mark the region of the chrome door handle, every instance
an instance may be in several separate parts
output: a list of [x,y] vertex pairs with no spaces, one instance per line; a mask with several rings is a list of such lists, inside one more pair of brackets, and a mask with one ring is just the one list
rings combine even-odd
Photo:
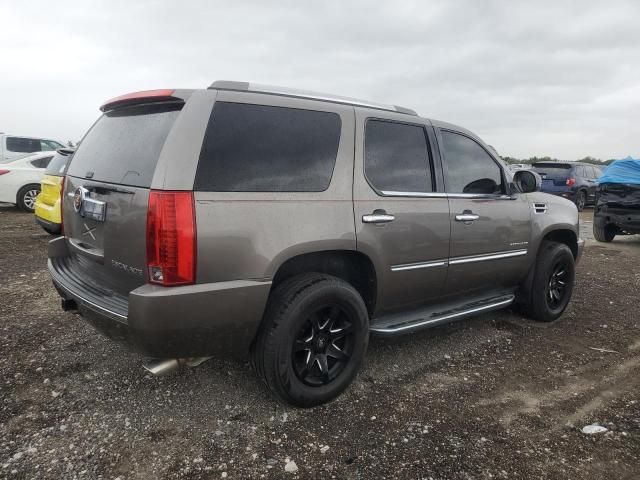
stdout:
[[457,221],[464,222],[472,222],[479,219],[480,217],[479,215],[470,213],[462,213],[464,214],[459,214],[455,216],[455,220]]
[[391,214],[387,214],[384,210],[376,210],[371,214],[367,214],[362,216],[362,223],[372,223],[376,224],[381,223],[387,223],[391,222],[395,220],[395,216]]

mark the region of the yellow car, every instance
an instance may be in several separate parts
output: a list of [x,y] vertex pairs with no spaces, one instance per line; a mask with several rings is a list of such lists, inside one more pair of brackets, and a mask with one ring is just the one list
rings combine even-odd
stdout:
[[61,214],[61,197],[65,171],[68,163],[75,149],[63,148],[56,151],[56,154],[49,163],[45,171],[45,174],[41,182],[41,189],[36,199],[35,206],[35,210],[36,222],[41,225],[44,230],[53,235],[60,234],[62,221]]

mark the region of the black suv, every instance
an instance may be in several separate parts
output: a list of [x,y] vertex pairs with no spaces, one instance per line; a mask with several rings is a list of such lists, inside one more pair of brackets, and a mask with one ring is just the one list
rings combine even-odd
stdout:
[[602,176],[602,170],[598,167],[593,165],[574,162],[539,162],[532,165],[533,170],[541,176],[542,180],[542,191],[548,193],[564,197],[574,202],[580,212],[588,204],[593,204],[595,201],[596,181],[601,174]]

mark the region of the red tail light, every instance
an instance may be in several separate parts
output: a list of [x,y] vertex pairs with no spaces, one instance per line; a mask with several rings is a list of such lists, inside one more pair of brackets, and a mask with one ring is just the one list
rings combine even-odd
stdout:
[[2,169],[0,169],[0,175],[4,175],[5,174],[10,173],[10,170]]
[[570,187],[576,184],[576,179],[574,178],[568,178],[566,181],[566,185]]
[[147,221],[147,262],[150,282],[166,286],[190,284],[195,283],[196,239],[193,192],[157,191],[150,191]]

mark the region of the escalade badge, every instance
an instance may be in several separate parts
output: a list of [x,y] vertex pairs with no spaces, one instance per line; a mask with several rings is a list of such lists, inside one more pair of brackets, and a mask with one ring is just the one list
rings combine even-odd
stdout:
[[73,207],[76,213],[77,213],[82,217],[91,219],[100,222],[104,222],[106,217],[106,209],[107,205],[106,202],[90,198],[89,190],[81,186],[75,190],[73,194],[69,193],[69,195],[73,197]]
[[73,198],[73,207],[76,212],[79,213],[81,212],[83,201],[84,203],[85,195],[88,190],[81,186],[75,190],[75,192]]

